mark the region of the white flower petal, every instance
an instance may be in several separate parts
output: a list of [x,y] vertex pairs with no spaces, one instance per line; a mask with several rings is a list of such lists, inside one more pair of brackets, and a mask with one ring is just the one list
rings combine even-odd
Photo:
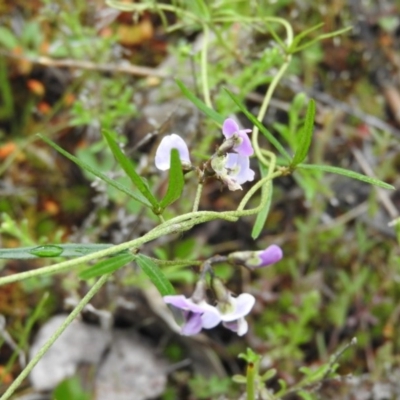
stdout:
[[247,321],[243,318],[241,318],[237,321],[238,325],[237,334],[238,336],[242,336],[247,333],[248,329],[248,325]]
[[228,322],[237,320],[244,317],[245,315],[249,314],[255,303],[255,297],[247,293],[243,293],[236,298],[230,296],[229,301],[232,306],[232,311],[227,313],[221,313],[221,320]]
[[180,159],[183,163],[191,165],[189,151],[187,146],[185,142],[181,137],[174,133],[173,134],[165,136],[161,141],[157,149],[155,157],[155,164],[158,169],[164,171],[170,169],[170,154],[172,149],[177,149],[179,153]]

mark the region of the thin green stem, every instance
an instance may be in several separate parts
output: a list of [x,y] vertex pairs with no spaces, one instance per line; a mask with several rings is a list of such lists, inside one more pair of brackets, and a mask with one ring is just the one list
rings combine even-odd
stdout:
[[195,260],[163,260],[151,257],[147,257],[150,259],[160,266],[178,266],[176,265],[182,266],[197,265],[201,265],[203,261]]
[[[276,163],[276,157],[273,153],[266,150],[260,150],[269,156],[271,160],[268,167],[269,168],[267,176],[262,179],[249,190],[244,197],[238,206],[237,211],[245,210],[244,208],[255,192],[260,188],[266,188],[265,184],[269,181],[281,175],[283,173],[280,171],[276,171],[276,173],[273,173]],[[258,208],[261,210],[267,200],[267,190],[263,190],[261,199],[260,204]]]
[[[270,84],[267,91],[260,109],[257,119],[261,122],[264,117],[273,94],[280,80],[286,71],[290,63],[291,59],[291,55],[287,55],[285,61],[280,68],[278,72],[275,76],[273,80]],[[263,155],[259,146],[258,141],[258,136],[259,130],[257,126],[254,125],[252,135],[252,143],[257,157],[264,165],[268,165],[268,162]]]
[[110,275],[111,274],[107,274],[102,276],[89,291],[78,304],[75,308],[68,316],[63,323],[53,334],[50,338],[41,348],[32,360],[28,364],[10,386],[0,399],[1,400],[6,400],[10,398],[10,397],[18,387],[29,374],[34,367],[48,350],[52,345],[65,330],[68,326],[79,314],[101,287],[106,282]]
[[196,195],[195,198],[192,210],[192,212],[194,212],[198,211],[198,209],[200,201],[201,195],[203,188],[203,183],[199,183],[197,187]]
[[256,400],[255,383],[256,374],[255,367],[254,363],[250,362],[249,362],[247,366],[246,377],[246,391],[247,395],[246,400]]
[[201,55],[201,69],[202,85],[204,100],[206,104],[209,108],[212,108],[208,79],[208,71],[207,56],[208,52],[209,32],[209,28],[207,24],[203,24],[203,39]]
[[[136,248],[141,245],[157,238],[168,234],[181,232],[186,230],[195,225],[191,219],[195,220],[197,224],[220,218],[230,221],[236,221],[236,217],[227,213],[227,215],[222,215],[217,212],[199,211],[201,212],[190,213],[171,219],[156,227],[146,234],[139,238],[93,253],[77,258],[37,269],[15,274],[0,278],[0,286],[10,283],[19,281],[33,277],[61,272],[78,266],[84,263],[100,258],[112,255],[121,251],[129,249]],[[235,213],[233,210],[231,213]]]
[[[246,17],[241,17],[241,21],[250,23],[257,22],[273,22],[281,24],[285,28],[286,32],[287,42],[287,47],[289,47],[293,41],[293,30],[289,22],[282,18],[276,17],[268,16],[260,18]],[[228,16],[226,17],[218,17],[213,20],[214,23],[225,22],[238,22],[236,16],[232,17]]]

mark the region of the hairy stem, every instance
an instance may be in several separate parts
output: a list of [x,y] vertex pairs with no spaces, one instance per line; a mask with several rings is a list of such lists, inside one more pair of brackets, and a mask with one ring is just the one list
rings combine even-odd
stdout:
[[61,326],[57,329],[46,343],[42,347],[35,356],[22,371],[18,377],[12,383],[7,390],[0,399],[1,400],[6,400],[10,398],[10,397],[18,387],[27,377],[34,367],[53,344],[65,330],[68,326],[78,315],[107,280],[111,274],[107,274],[102,276],[82,299],[75,308],[68,316]]

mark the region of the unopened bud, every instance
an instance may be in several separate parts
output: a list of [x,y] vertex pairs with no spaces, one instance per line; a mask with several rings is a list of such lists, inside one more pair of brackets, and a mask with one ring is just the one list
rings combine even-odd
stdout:
[[205,280],[206,279],[200,279],[196,284],[195,289],[191,297],[191,298],[194,303],[199,303],[205,300],[206,296],[206,292],[207,284]]
[[242,143],[242,139],[240,138],[238,134],[232,134],[234,135],[224,141],[218,149],[217,152],[217,156],[221,156],[233,151],[233,149]]
[[271,245],[264,250],[260,251],[251,251],[235,252],[228,255],[228,261],[234,264],[238,265],[242,265],[251,270],[271,265],[281,260],[283,256],[282,250],[279,246],[275,245]]

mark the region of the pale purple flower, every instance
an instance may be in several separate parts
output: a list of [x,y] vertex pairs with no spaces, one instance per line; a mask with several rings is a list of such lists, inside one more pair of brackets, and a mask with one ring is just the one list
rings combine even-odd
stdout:
[[228,186],[229,190],[242,190],[241,184],[254,179],[254,171],[250,167],[250,162],[249,157],[245,157],[235,153],[229,153],[224,156],[214,157],[211,161],[211,166],[215,172],[216,176],[224,183]]
[[250,161],[249,157],[243,156],[239,154],[229,153],[226,160],[225,166],[229,171],[228,175],[235,179],[238,184],[242,184],[248,181],[253,181],[255,173],[250,167]]
[[249,129],[240,129],[236,121],[228,117],[223,123],[222,132],[226,139],[230,138],[235,134],[237,134],[240,140],[240,144],[236,145],[234,148],[235,151],[242,156],[249,156],[253,155],[254,151],[249,137],[246,133],[252,131]]
[[198,303],[193,302],[193,300],[182,295],[169,295],[163,297],[165,303],[169,304],[183,311],[184,323],[181,329],[181,335],[194,335],[200,332],[202,328],[209,329],[213,328],[221,322],[221,317],[219,311],[214,307],[207,303],[203,300]]
[[248,324],[244,317],[249,314],[255,303],[255,298],[250,294],[246,293],[242,293],[236,298],[229,295],[228,300],[218,303],[217,307],[220,312],[220,317],[223,324],[227,329],[229,329],[238,334],[238,336],[243,336],[248,330]]
[[174,133],[173,134],[164,136],[159,145],[156,152],[155,157],[155,164],[158,169],[164,171],[170,169],[170,165],[171,149],[177,149],[183,166],[190,166],[191,164],[188,147],[185,142],[181,137]]
[[242,265],[248,268],[253,270],[259,268],[271,265],[281,260],[283,256],[282,249],[277,245],[274,244],[269,246],[264,250],[260,251],[250,251],[236,252],[232,253],[228,256],[228,260],[233,263]]

